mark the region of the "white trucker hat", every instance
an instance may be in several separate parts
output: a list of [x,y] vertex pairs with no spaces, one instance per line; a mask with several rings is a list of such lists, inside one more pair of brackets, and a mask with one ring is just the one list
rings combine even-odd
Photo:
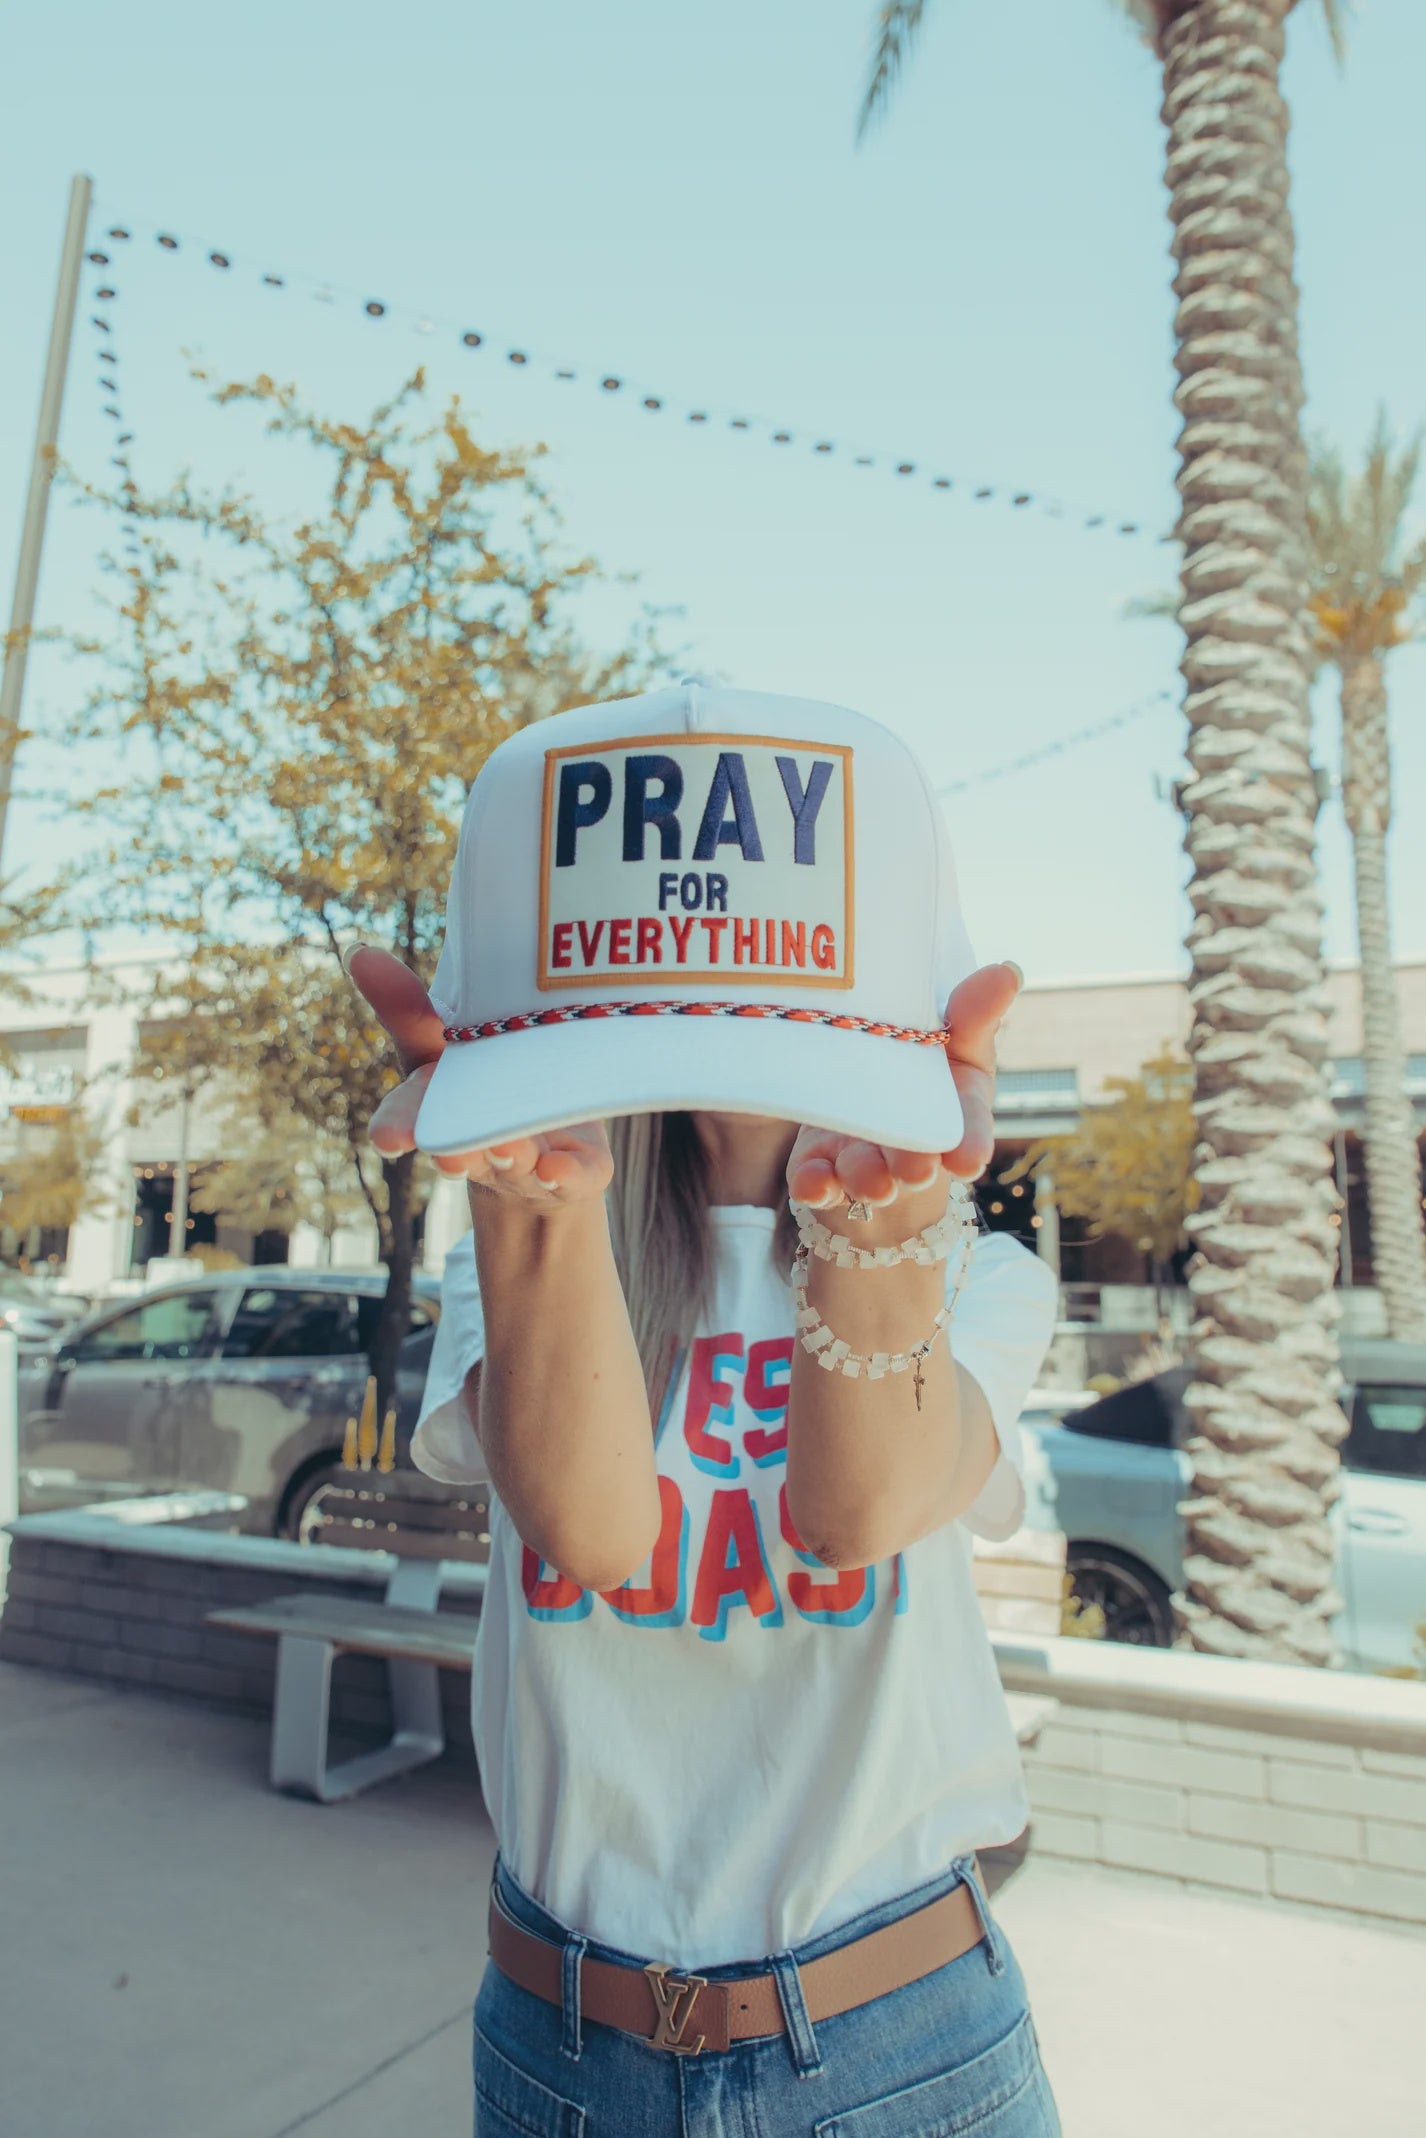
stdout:
[[445,940],[432,991],[448,1040],[419,1112],[417,1143],[440,1155],[583,1121],[646,1111],[702,1109],[781,1117],[908,1149],[950,1151],[962,1137],[962,1116],[941,1036],[948,993],[974,967],[942,817],[920,764],[903,742],[876,721],[837,705],[728,688],[691,677],[670,689],[571,711],[520,730],[493,751],[470,791],[449,896]]

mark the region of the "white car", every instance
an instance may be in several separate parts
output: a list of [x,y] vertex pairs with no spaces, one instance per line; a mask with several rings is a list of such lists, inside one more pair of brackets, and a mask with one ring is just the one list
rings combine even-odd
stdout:
[[[1063,1531],[1076,1595],[1104,1612],[1106,1639],[1167,1646],[1175,1634],[1171,1595],[1182,1587],[1184,1533],[1180,1507],[1188,1492],[1192,1470],[1184,1447],[1192,1426],[1180,1400],[1190,1372],[1183,1367],[1058,1416],[1037,1391],[1024,1413],[1029,1527]],[[1426,1346],[1344,1338],[1342,1403],[1351,1427],[1342,1448],[1342,1492],[1332,1517],[1344,1609],[1335,1629],[1343,1666],[1371,1672],[1426,1672]]]

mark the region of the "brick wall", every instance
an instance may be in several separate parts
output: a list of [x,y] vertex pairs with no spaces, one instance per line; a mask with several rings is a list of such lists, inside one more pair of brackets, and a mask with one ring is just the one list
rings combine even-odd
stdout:
[[1059,1635],[1064,1604],[1066,1541],[1061,1534],[1023,1530],[1004,1542],[974,1539],[973,1576],[985,1623],[991,1632],[1050,1638]]
[[[1426,1926],[1426,1686],[1063,1641],[1054,1650],[1091,1649],[1092,1657],[1063,1656],[1063,1669],[1028,1674],[1053,1683],[1058,1709],[1023,1755],[1032,1810],[1031,1849],[1045,1855],[1099,1863],[1203,1885]],[[1243,1674],[1215,1721],[1197,1669]],[[1115,1655],[1124,1659],[1128,1679],[1122,1704],[1106,1703]],[[1076,1665],[1093,1661],[1094,1678],[1076,1687]],[[1319,1691],[1324,1704],[1314,1723],[1311,1696]],[[1006,1677],[1022,1682],[1012,1662]]]
[[[295,1555],[255,1566],[219,1556],[169,1557],[139,1549],[45,1540],[38,1520],[19,1525],[11,1541],[8,1592],[0,1628],[0,1658],[196,1698],[264,1715],[272,1710],[276,1641],[204,1625],[205,1613],[222,1608],[260,1603],[294,1591],[372,1599],[372,1580],[321,1573],[322,1556],[304,1548],[259,1545],[259,1551]],[[332,1724],[339,1735],[376,1740],[392,1728],[384,1665],[377,1657],[340,1656],[333,1671]],[[441,1672],[449,1756],[472,1760],[469,1674]],[[478,1596],[453,1592],[442,1597],[441,1610],[467,1611],[476,1623]],[[223,1538],[216,1545],[239,1545],[254,1541]]]

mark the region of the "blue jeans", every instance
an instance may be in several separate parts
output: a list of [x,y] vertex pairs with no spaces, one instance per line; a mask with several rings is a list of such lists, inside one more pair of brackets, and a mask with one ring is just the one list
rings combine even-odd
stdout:
[[[986,1910],[968,1862],[802,1946],[765,1959],[699,1970],[712,1981],[754,1972],[775,1972],[788,2032],[735,2043],[727,2052],[684,2057],[653,2049],[619,2030],[580,2018],[572,1988],[582,1956],[642,1966],[639,1957],[589,1941],[568,1930],[534,1901],[497,1858],[495,1874],[500,1900],[525,1928],[564,1947],[564,2010],[521,1989],[488,1963],[474,2011],[475,2138],[945,2138],[974,2131],[976,2138],[1059,2138],[1060,2128],[1017,1962]],[[969,1879],[987,1932],[979,1945],[931,1975],[811,2026],[803,2003],[799,1966],[938,1899],[964,1878]]]

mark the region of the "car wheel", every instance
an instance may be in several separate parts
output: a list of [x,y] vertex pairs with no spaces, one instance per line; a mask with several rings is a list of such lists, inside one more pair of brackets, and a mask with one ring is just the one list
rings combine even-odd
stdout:
[[1107,1546],[1081,1542],[1068,1546],[1067,1565],[1075,1598],[1082,1611],[1095,1611],[1103,1617],[1102,1639],[1126,1644],[1171,1647],[1176,1629],[1169,1587],[1149,1568],[1131,1556]]
[[322,1462],[299,1477],[286,1496],[279,1523],[279,1534],[288,1540],[308,1544],[320,1542],[324,1526],[332,1510],[331,1502],[339,1496],[347,1498],[352,1490],[351,1475],[336,1458]]

